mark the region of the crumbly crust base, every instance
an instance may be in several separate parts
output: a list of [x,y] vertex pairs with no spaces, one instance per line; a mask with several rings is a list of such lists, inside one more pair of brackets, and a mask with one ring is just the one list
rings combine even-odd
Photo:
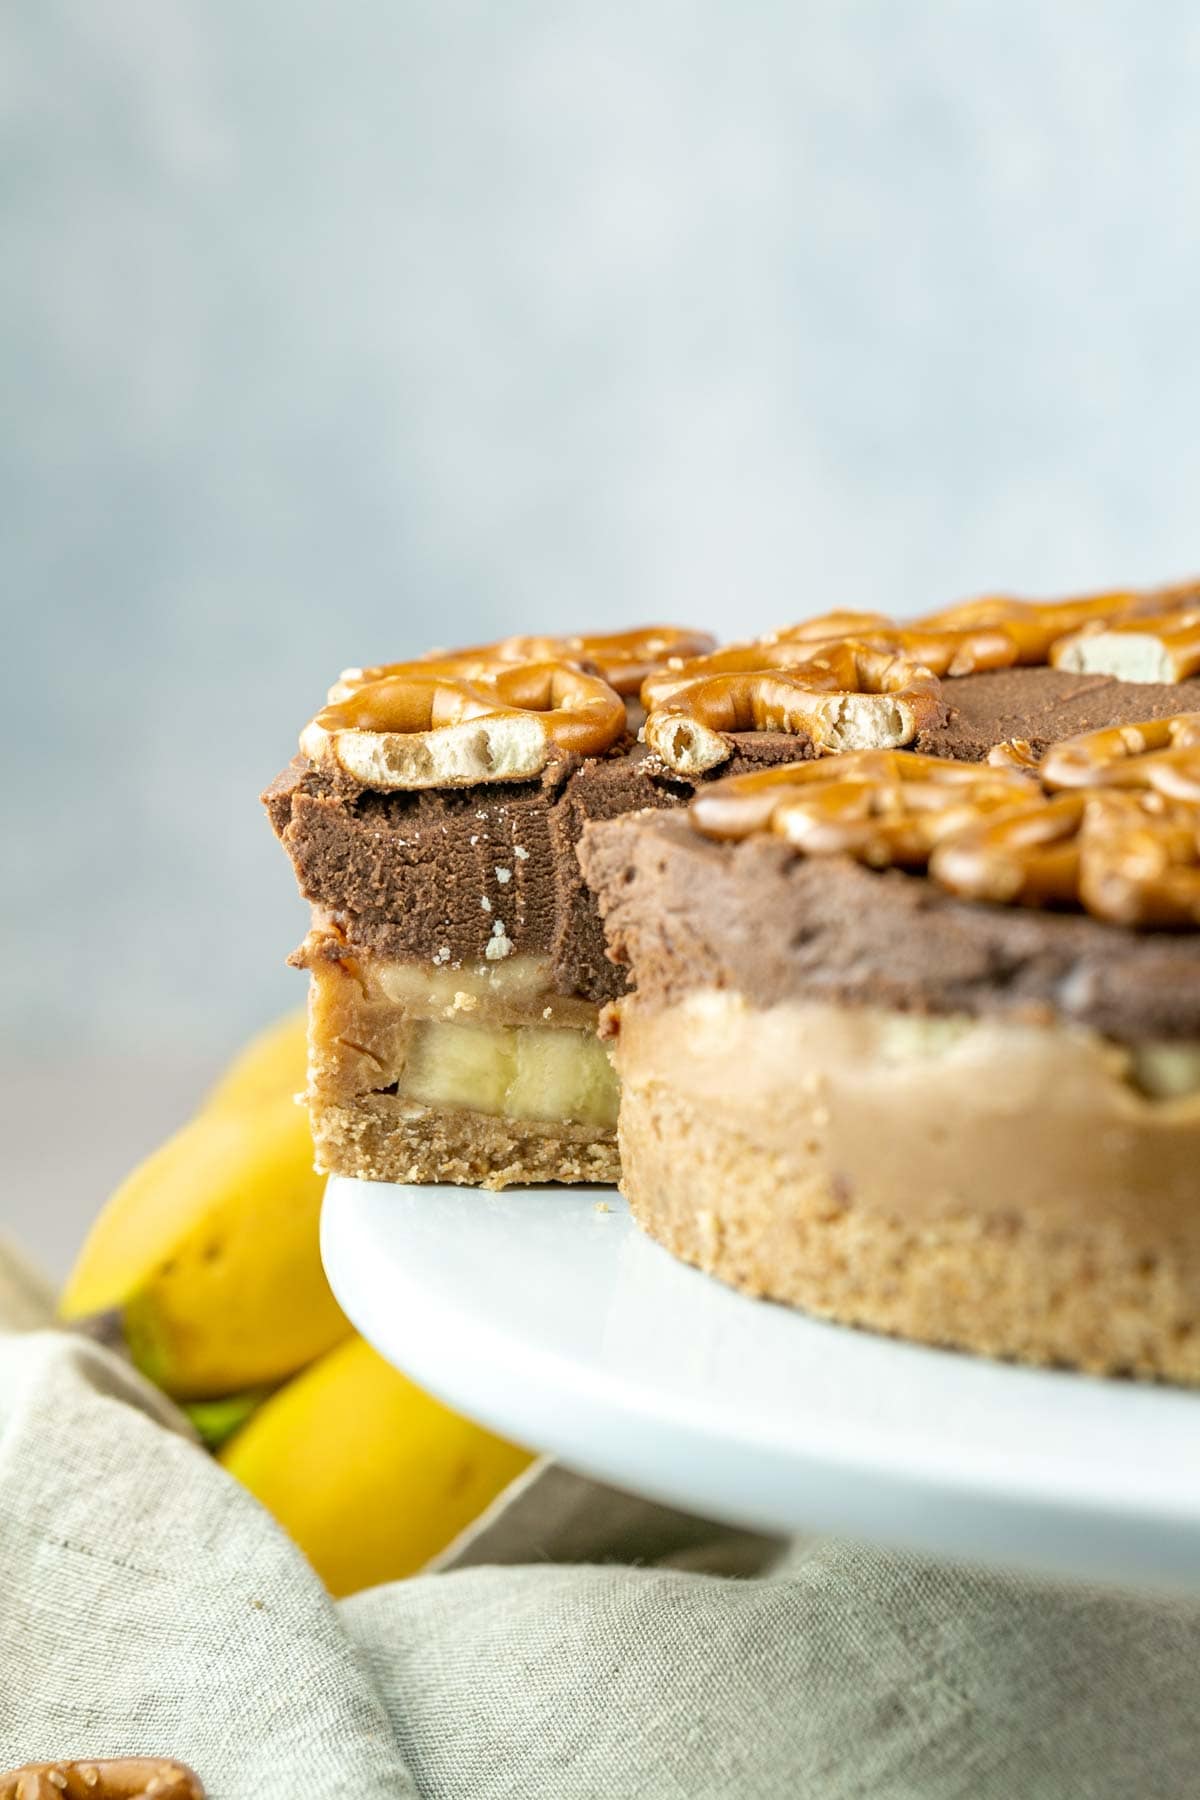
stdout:
[[847,1206],[824,1170],[764,1147],[664,1084],[640,1081],[623,1089],[619,1134],[623,1187],[640,1226],[675,1255],[750,1295],[775,1299],[828,1319],[922,1342],[1035,1364],[1069,1366],[1085,1371],[1200,1383],[1200,1322],[1193,1301],[1196,1283],[1175,1246],[1134,1244],[1117,1223],[1105,1221],[1083,1232],[1041,1227],[1027,1216],[989,1217],[964,1211],[932,1222]]
[[309,1110],[319,1171],[376,1181],[475,1185],[496,1190],[512,1185],[553,1182],[615,1184],[620,1173],[615,1133],[602,1127],[493,1116],[464,1109],[426,1107],[391,1095],[362,1095],[350,1101],[335,1101],[320,1092],[309,1095]]

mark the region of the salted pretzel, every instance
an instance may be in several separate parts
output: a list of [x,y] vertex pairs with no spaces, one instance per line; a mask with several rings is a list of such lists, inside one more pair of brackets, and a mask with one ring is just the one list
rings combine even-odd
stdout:
[[1096,917],[1125,926],[1172,928],[1200,925],[1200,809],[1153,792],[1108,789],[1070,791],[1030,799],[1024,807],[972,822],[943,840],[932,852],[928,869],[933,879],[954,894],[976,901],[1033,906],[1083,906]]
[[1071,672],[1109,674],[1120,680],[1173,684],[1200,674],[1200,605],[1194,604],[1168,611],[1089,625],[1054,644],[1049,657],[1053,665]]
[[646,741],[672,770],[683,775],[699,774],[727,760],[734,750],[731,733],[774,730],[808,737],[818,754],[868,748],[888,748],[903,744],[943,716],[940,683],[927,668],[852,641],[843,641],[792,669],[724,673],[691,683],[664,704],[651,709],[644,729]]
[[874,867],[924,868],[934,846],[947,835],[994,809],[1027,803],[1032,785],[1027,774],[903,751],[856,752],[815,762],[786,765],[728,778],[699,791],[690,806],[691,823],[702,835],[723,840],[746,838],[766,829],[806,855],[847,854]]
[[1200,802],[1200,712],[1134,724],[1115,726],[1075,736],[1051,746],[1040,761],[1040,774],[1045,785],[1053,790],[1083,788],[1150,788],[1170,797]]
[[434,665],[402,665],[402,672],[365,682],[322,710],[301,734],[300,749],[314,764],[346,773],[366,788],[389,790],[448,788],[536,777],[554,754],[599,755],[616,743],[628,728],[624,702],[607,682],[566,661],[482,665],[477,673],[443,672]]
[[134,1757],[93,1761],[71,1761],[30,1764],[0,1775],[0,1800],[204,1800],[204,1789],[192,1770],[173,1759]]

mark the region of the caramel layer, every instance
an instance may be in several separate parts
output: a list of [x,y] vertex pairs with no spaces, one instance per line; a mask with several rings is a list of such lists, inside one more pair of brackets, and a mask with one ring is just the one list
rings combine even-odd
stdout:
[[1166,1239],[1200,1254],[1200,1044],[1148,1045],[1133,1051],[1082,1027],[997,1018],[917,1017],[872,1008],[792,1001],[759,1010],[732,993],[707,990],[659,1010],[623,1001],[615,1061],[625,1089],[661,1089],[679,1096],[774,1160],[781,1185],[819,1173],[848,1208],[931,1224],[968,1213],[1000,1222],[1036,1218],[1039,1228],[1086,1235],[1102,1223],[1116,1224],[1150,1253]]

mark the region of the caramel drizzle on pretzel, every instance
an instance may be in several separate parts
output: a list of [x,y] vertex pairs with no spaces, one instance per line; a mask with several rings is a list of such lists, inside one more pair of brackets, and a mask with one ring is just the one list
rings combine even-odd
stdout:
[[1174,719],[1086,734],[1053,747],[1039,763],[1020,740],[1003,747],[986,763],[966,763],[908,753],[846,755],[831,761],[778,767],[714,783],[695,796],[689,809],[692,826],[707,837],[732,841],[770,832],[804,855],[847,854],[875,868],[923,869],[944,888],[968,900],[1031,906],[1082,906],[1099,918],[1127,926],[1180,929],[1200,925],[1200,715],[1182,715]]
[[797,665],[777,669],[721,672],[686,682],[661,703],[650,708],[644,730],[645,740],[673,771],[689,777],[726,762],[735,749],[734,733],[775,731],[807,736],[818,755],[903,744],[943,716],[940,684],[930,670],[911,661],[851,640],[828,645]]
[[0,1775],[0,1800],[204,1800],[204,1791],[198,1777],[186,1765],[171,1759],[134,1757],[104,1760],[30,1764]]
[[533,779],[554,755],[601,755],[627,732],[625,703],[607,682],[569,662],[504,663],[465,653],[433,663],[396,665],[391,675],[339,687],[340,698],[323,708],[300,736],[300,749],[316,765],[344,772],[366,787],[384,790],[466,786],[495,781]]

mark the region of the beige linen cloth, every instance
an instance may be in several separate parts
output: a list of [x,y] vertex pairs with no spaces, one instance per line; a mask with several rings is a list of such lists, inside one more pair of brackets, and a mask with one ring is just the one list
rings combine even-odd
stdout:
[[587,1483],[552,1464],[537,1465],[435,1572],[335,1605],[269,1517],[191,1441],[182,1418],[133,1372],[98,1346],[38,1326],[47,1300],[0,1250],[0,1503],[0,1769],[28,1760],[141,1753],[176,1754],[197,1768],[213,1800],[400,1800],[717,1800],[1165,1800],[1200,1794],[1200,1606],[970,1570],[826,1539],[780,1545],[731,1531]]

